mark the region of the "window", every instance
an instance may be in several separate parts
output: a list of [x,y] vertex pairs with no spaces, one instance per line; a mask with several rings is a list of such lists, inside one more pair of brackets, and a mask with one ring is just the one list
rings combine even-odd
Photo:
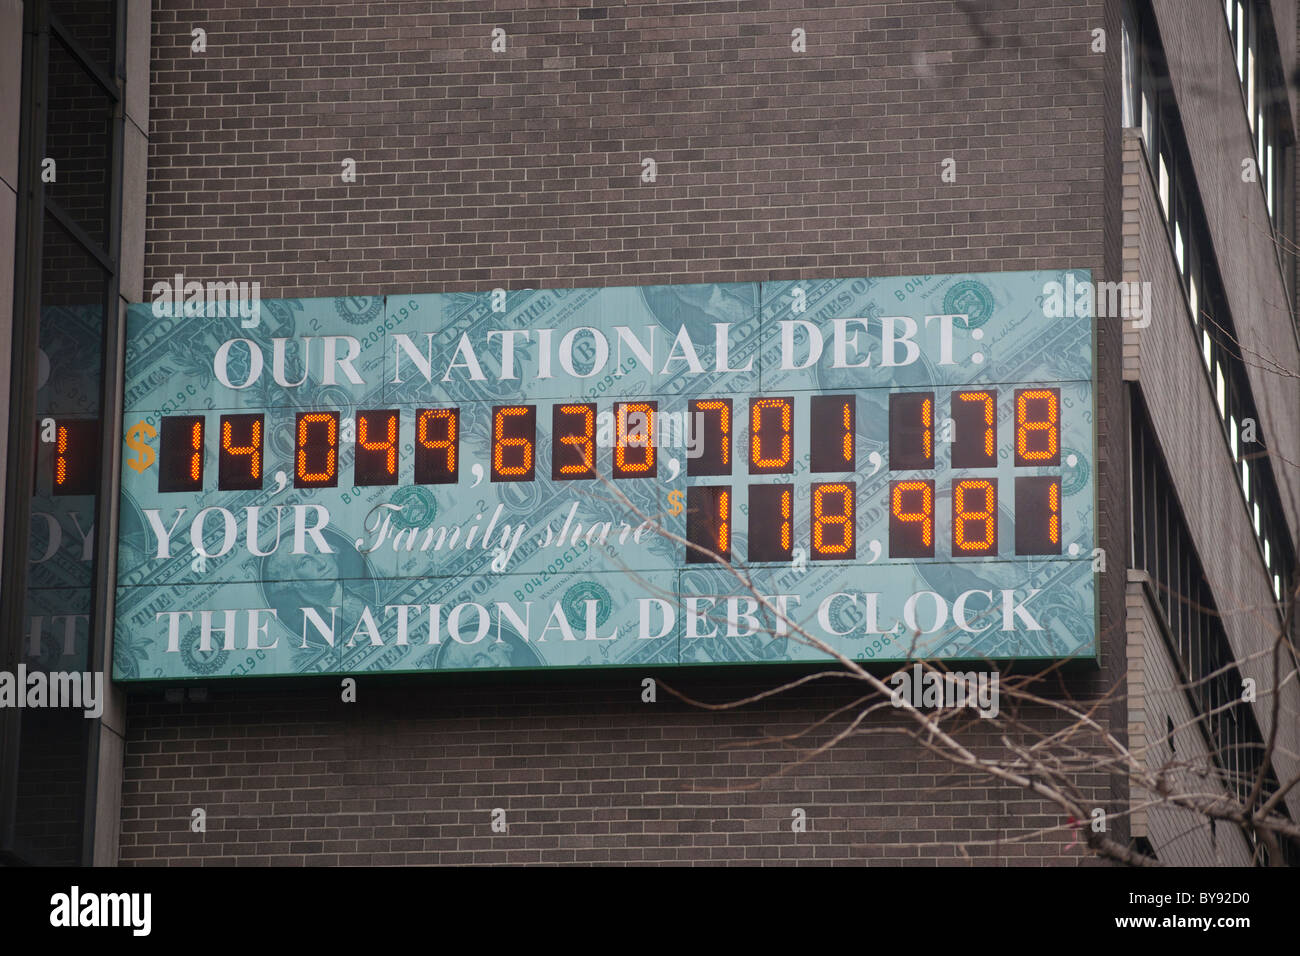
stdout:
[[[97,601],[109,539],[95,540],[87,560],[66,562],[57,576],[43,573],[34,557],[50,543],[50,518],[63,527],[100,528],[107,511],[99,493],[108,476],[101,466],[87,472],[74,493],[61,494],[49,446],[38,441],[37,420],[66,420],[82,434],[100,432],[112,415],[113,390],[104,366],[117,333],[118,260],[122,121],[121,40],[116,31],[122,4],[114,2],[24,4],[24,48],[17,242],[29,252],[15,276],[13,341],[1,344],[14,358],[6,508],[11,519],[4,542],[0,644],[11,635],[51,634],[50,620],[71,620],[71,652],[59,643],[22,641],[11,649],[30,673],[103,670],[105,633]],[[96,775],[97,748],[90,744],[100,727],[76,710],[45,708],[24,712],[12,735],[18,747],[0,750],[0,806],[9,818],[0,820],[0,852],[24,862],[69,865],[86,862],[88,816],[86,780]],[[56,181],[42,182],[41,157],[57,161]]]
[[1136,31],[1132,21],[1131,9],[1126,5],[1122,22],[1121,65],[1122,74],[1121,83],[1122,88],[1121,119],[1122,125],[1127,128],[1138,126],[1137,103],[1139,95],[1138,75],[1136,71],[1137,54],[1136,43]]
[[1238,0],[1236,20],[1237,57],[1236,61],[1239,77],[1244,83],[1245,73],[1246,33],[1244,28],[1246,10],[1242,1]]
[[[1164,612],[1170,640],[1169,649],[1186,674],[1188,702],[1201,719],[1224,790],[1241,800],[1247,798],[1264,764],[1264,739],[1252,708],[1232,689],[1241,687],[1241,679],[1213,593],[1209,587],[1139,395],[1131,408],[1131,467],[1132,537],[1130,550],[1135,568],[1144,570],[1153,578],[1153,592]],[[1276,600],[1293,579],[1290,563],[1269,573]],[[1264,772],[1264,801],[1280,788],[1271,767]],[[1266,538],[1265,547],[1271,565],[1274,553]]]
[[[1290,163],[1292,137],[1285,97],[1278,97],[1273,91],[1286,89],[1285,75],[1270,6],[1265,0],[1235,0],[1225,3],[1226,24],[1242,90],[1243,103],[1254,149],[1257,176],[1274,230],[1285,238],[1289,226],[1284,195],[1285,171]],[[1284,265],[1284,282],[1292,282]]]
[[1158,159],[1158,194],[1165,217],[1169,219],[1169,192],[1170,184],[1169,179],[1168,166],[1165,155],[1161,153]]

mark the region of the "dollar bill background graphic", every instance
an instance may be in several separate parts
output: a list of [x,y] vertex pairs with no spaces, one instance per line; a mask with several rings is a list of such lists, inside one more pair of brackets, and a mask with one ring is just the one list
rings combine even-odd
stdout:
[[[798,594],[802,601],[788,616],[818,633],[816,607],[834,592],[879,592],[881,629],[901,619],[904,598],[929,589],[951,601],[964,591],[1039,590],[1030,605],[1043,630],[987,628],[973,634],[950,625],[922,637],[860,633],[832,639],[836,648],[864,660],[895,660],[917,655],[959,658],[1051,658],[1095,655],[1093,347],[1091,317],[1045,318],[1042,288],[1065,273],[1016,273],[506,292],[496,312],[492,292],[262,301],[260,326],[242,329],[239,319],[156,315],[148,304],[130,310],[123,457],[129,428],[173,414],[206,414],[204,492],[159,494],[157,468],[122,469],[114,674],[125,680],[309,673],[694,664],[817,659],[822,654],[769,634],[728,637],[721,602],[704,615],[717,637],[686,638],[683,597],[745,593],[724,569],[684,564],[684,547],[652,533],[618,545],[619,529],[642,521],[600,481],[551,481],[551,403],[593,401],[603,413],[617,400],[654,399],[662,412],[685,411],[689,399],[729,397],[736,403],[731,476],[688,477],[685,449],[660,448],[658,478],[612,482],[636,509],[682,535],[686,519],[670,514],[669,494],[696,484],[732,486],[733,557],[764,594]],[[953,388],[996,386],[999,463],[995,471],[951,471],[943,445],[926,473],[888,471],[888,395],[910,389],[934,391],[941,417]],[[808,548],[810,482],[841,480],[856,483],[858,560],[747,568],[749,485],[793,482],[795,543]],[[336,410],[345,421],[361,408],[400,412],[399,484],[352,487],[353,445],[340,445],[338,488],[293,488],[293,415],[301,411]],[[1030,384],[1062,388],[1061,467],[1016,469],[1011,462],[1014,388]],[[952,478],[998,476],[1000,556],[949,560]],[[932,477],[936,486],[936,559],[889,558],[887,496],[890,479]],[[1014,556],[1015,476],[1062,476],[1062,556]],[[261,491],[216,491],[216,434],[222,412],[265,413],[265,483]],[[795,397],[795,474],[750,476],[746,467],[749,397]],[[462,465],[456,485],[414,486],[411,465],[417,407],[460,406]],[[856,396],[856,473],[809,475],[810,396],[851,393]],[[537,404],[536,481],[492,483],[487,478],[493,404]],[[178,653],[167,653],[165,612],[179,609],[240,610],[236,648],[243,648],[248,608],[276,610],[260,651],[201,647],[198,617],[181,623]],[[553,328],[552,349],[568,331],[601,328],[611,344],[607,366],[589,378],[538,378],[540,328]],[[494,613],[487,637],[462,645],[446,635],[445,615],[458,604],[531,606],[531,641]],[[504,525],[527,527],[505,568],[493,568],[496,545],[420,550],[426,527],[485,529],[500,504],[493,543]],[[266,356],[263,373],[248,389],[227,389],[213,375],[213,357],[223,341],[252,339]],[[203,508],[223,507],[239,519],[237,545],[222,556],[197,560],[190,524]],[[780,321],[811,321],[828,337],[821,359],[803,370],[779,368]],[[320,384],[319,365],[323,336],[354,336],[361,345],[355,366],[365,383]],[[922,358],[912,365],[881,367],[881,316],[911,316]],[[296,505],[327,507],[330,554],[290,554]],[[838,317],[871,319],[858,334],[858,354],[874,358],[867,369],[833,368],[829,323]],[[443,606],[442,644],[427,645],[427,615],[412,611],[410,644],[397,646],[388,605]],[[677,605],[675,628],[661,640],[637,639],[639,600],[658,597]],[[926,326],[924,315],[967,313],[978,337],[957,326],[953,365],[939,365],[938,322]],[[657,340],[656,370],[616,350],[615,325]],[[472,341],[485,378],[440,374],[464,334]],[[303,648],[303,607],[339,611],[335,647],[319,639],[311,625]],[[515,340],[515,380],[502,380],[499,343],[488,345],[487,331],[508,329],[533,333]],[[429,381],[393,346],[399,332],[423,352],[431,333],[435,373]],[[703,374],[691,374],[683,360],[662,365],[683,327],[694,342]],[[145,509],[155,509],[168,528],[183,507],[168,557],[161,560]],[[834,629],[861,628],[863,608],[840,600],[830,610]],[[289,340],[283,377],[301,387],[275,385],[270,367],[276,337]],[[222,515],[209,513],[200,539],[212,554],[222,542]],[[382,647],[353,629],[367,607],[382,629]],[[728,324],[729,370],[717,371],[715,329]],[[591,335],[575,334],[575,364],[583,372],[592,362]],[[249,353],[242,345],[230,350],[230,378],[244,381]],[[246,548],[247,508],[259,508],[256,540],[265,557]],[[541,628],[558,605],[577,639]],[[583,640],[591,607],[600,638],[618,629],[618,640]],[[373,527],[391,515],[390,537],[372,551]],[[416,531],[414,550],[393,548],[392,532]],[[582,530],[561,544],[554,539],[571,514]],[[607,474],[613,450],[600,448],[596,467]],[[608,522],[607,543],[587,532]],[[884,468],[867,463],[872,451],[886,459]]]

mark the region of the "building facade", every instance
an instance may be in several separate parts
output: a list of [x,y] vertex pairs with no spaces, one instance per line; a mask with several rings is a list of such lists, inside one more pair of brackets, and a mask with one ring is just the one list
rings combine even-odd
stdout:
[[[537,2],[277,6],[111,0],[5,5],[0,233],[11,253],[0,258],[0,401],[5,407],[1,670],[54,657],[62,671],[111,671],[121,522],[129,310],[172,280],[258,283],[263,300],[443,293],[1088,270],[1097,283],[1132,292],[1093,306],[1096,657],[1047,668],[1034,693],[1088,712],[1096,730],[1191,789],[1247,800],[1261,772],[1270,791],[1299,773],[1300,692],[1294,680],[1275,690],[1275,637],[1290,627],[1300,512],[1300,347],[1296,318],[1296,4],[1287,0],[1118,0],[969,4],[940,0],[777,5],[735,0],[560,6]],[[0,849],[10,861],[122,864],[790,863],[1073,864],[1088,860],[1078,821],[1027,788],[952,763],[900,734],[897,710],[873,711],[859,733],[811,755],[791,746],[828,743],[861,689],[818,680],[738,709],[704,710],[666,692],[644,699],[647,676],[709,703],[749,698],[808,669],[715,666],[684,670],[364,676],[345,704],[337,676],[105,683],[103,713],[0,708]],[[1242,865],[1296,856],[1223,821],[1158,798],[1105,756],[1097,737],[1069,779],[1079,806],[1102,809],[1113,842],[1166,863]],[[959,740],[981,756],[1032,745],[1074,722],[1055,706],[1022,703],[1013,729],[961,719]],[[66,419],[90,421],[100,443],[94,480],[68,498],[50,492]],[[1276,808],[1300,820],[1300,787]]]

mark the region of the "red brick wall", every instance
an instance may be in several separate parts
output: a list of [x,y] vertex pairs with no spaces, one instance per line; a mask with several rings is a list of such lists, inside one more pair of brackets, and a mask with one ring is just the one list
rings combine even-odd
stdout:
[[[1118,80],[1118,24],[1111,2],[994,0],[971,16],[949,0],[807,5],[768,2],[629,3],[585,10],[534,1],[276,6],[154,3],[146,287],[181,270],[187,279],[260,280],[264,297],[476,289],[500,285],[616,285],[1073,267],[1117,271],[1105,254],[1105,197],[1118,195],[1118,140],[1104,130]],[[735,713],[704,713],[667,699],[641,704],[640,677],[560,674],[541,679],[362,681],[358,704],[342,705],[332,678],[316,685],[213,684],[209,703],[173,705],[137,693],[129,707],[121,856],[123,862],[337,862],[962,861],[956,843],[984,862],[1072,862],[1082,858],[1069,833],[1027,834],[1063,821],[1038,800],[960,773],[889,733],[857,737],[799,768],[789,746],[727,747],[803,727],[853,698],[831,685]],[[1123,517],[1102,511],[1114,582],[1103,580],[1105,666],[1043,689],[1091,702],[1119,680],[1123,665]],[[659,674],[721,701],[776,683],[772,671]],[[1100,485],[1123,502],[1122,432],[1104,435]],[[1102,402],[1120,402],[1118,335],[1101,338]],[[1128,794],[1103,774],[1078,780],[1089,801],[1112,808]],[[997,745],[976,720],[961,739],[987,754]],[[1105,57],[1089,51],[1094,26],[1115,37]],[[208,53],[190,53],[191,28],[207,30]],[[489,32],[506,28],[508,52],[491,54]],[[506,809],[509,833],[493,835],[489,812]],[[189,831],[194,807],[208,811],[206,835]],[[658,162],[658,183],[641,183],[642,158]],[[808,811],[808,833],[791,833],[792,809]],[[357,183],[339,180],[343,158],[357,159]],[[690,789],[723,784],[758,788],[719,795]],[[794,28],[807,30],[808,53],[790,52]],[[941,160],[956,159],[957,183],[940,181]],[[891,726],[892,712],[867,727]]]

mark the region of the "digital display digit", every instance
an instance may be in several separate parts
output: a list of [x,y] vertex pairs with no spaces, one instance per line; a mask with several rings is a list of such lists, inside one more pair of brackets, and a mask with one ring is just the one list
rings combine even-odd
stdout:
[[793,419],[793,397],[750,399],[750,451],[749,470],[751,474],[792,473],[794,440]]
[[201,491],[203,485],[204,447],[204,416],[164,416],[160,422],[160,437],[158,461],[158,489],[160,493]]
[[933,480],[898,480],[890,483],[889,553],[891,558],[934,557],[934,512],[935,486]]
[[594,404],[557,404],[553,406],[552,433],[552,480],[591,479],[595,477],[596,419],[598,407]]
[[787,562],[792,559],[794,531],[793,526],[793,508],[794,484],[772,484],[768,485],[749,485],[748,537],[748,561],[753,562]]
[[264,417],[260,414],[221,415],[220,422],[220,444],[218,454],[218,490],[260,490],[263,486],[263,431]]
[[952,491],[952,522],[953,532],[952,553],[954,557],[969,556],[995,556],[998,552],[998,525],[997,478],[981,478],[954,481]]
[[656,443],[657,413],[658,402],[628,402],[615,404],[616,436],[614,455],[613,474],[615,478],[657,477]]
[[732,399],[692,400],[688,405],[690,414],[688,428],[699,428],[700,434],[689,433],[690,440],[698,444],[699,454],[687,457],[687,473],[692,476],[731,475],[732,414],[733,408]]
[[853,395],[819,395],[811,397],[810,424],[810,470],[815,473],[834,472],[851,472],[856,470],[855,445],[855,420],[856,400]]
[[55,428],[55,446],[52,461],[52,494],[57,495],[90,495],[96,492],[99,479],[100,435],[101,429],[98,420],[58,419]]
[[1058,555],[1062,553],[1061,499],[1061,479],[1057,477],[1024,477],[1015,478],[1015,554],[1020,555]]
[[856,504],[855,500],[856,483],[814,483],[811,489],[811,518],[812,526],[810,555],[813,560],[852,559],[856,557]]
[[395,410],[373,411],[359,411],[356,416],[356,445],[354,459],[354,485],[359,486],[392,485],[398,482],[398,454],[399,412]]
[[919,470],[934,468],[934,413],[935,397],[933,392],[891,393],[889,407],[889,470]]
[[338,412],[310,412],[296,414],[295,443],[295,488],[337,487],[338,474],[339,418]]
[[717,555],[724,561],[731,561],[731,488],[724,486],[692,486],[687,489],[686,541],[699,547],[686,547],[686,563],[710,563],[715,559],[697,548],[703,548]]
[[459,462],[459,432],[460,410],[456,408],[419,409],[416,416],[415,471],[415,483],[421,485],[457,483]]
[[536,469],[536,407],[532,405],[517,405],[513,406],[494,406],[493,413],[491,477],[492,482],[525,482],[534,480]]
[[996,391],[991,390],[953,392],[950,414],[953,421],[953,440],[951,446],[951,463],[953,468],[991,468],[997,465]]
[[1039,465],[1044,466],[1055,466],[1060,464],[1060,388],[1016,389],[1015,396],[1015,466]]

